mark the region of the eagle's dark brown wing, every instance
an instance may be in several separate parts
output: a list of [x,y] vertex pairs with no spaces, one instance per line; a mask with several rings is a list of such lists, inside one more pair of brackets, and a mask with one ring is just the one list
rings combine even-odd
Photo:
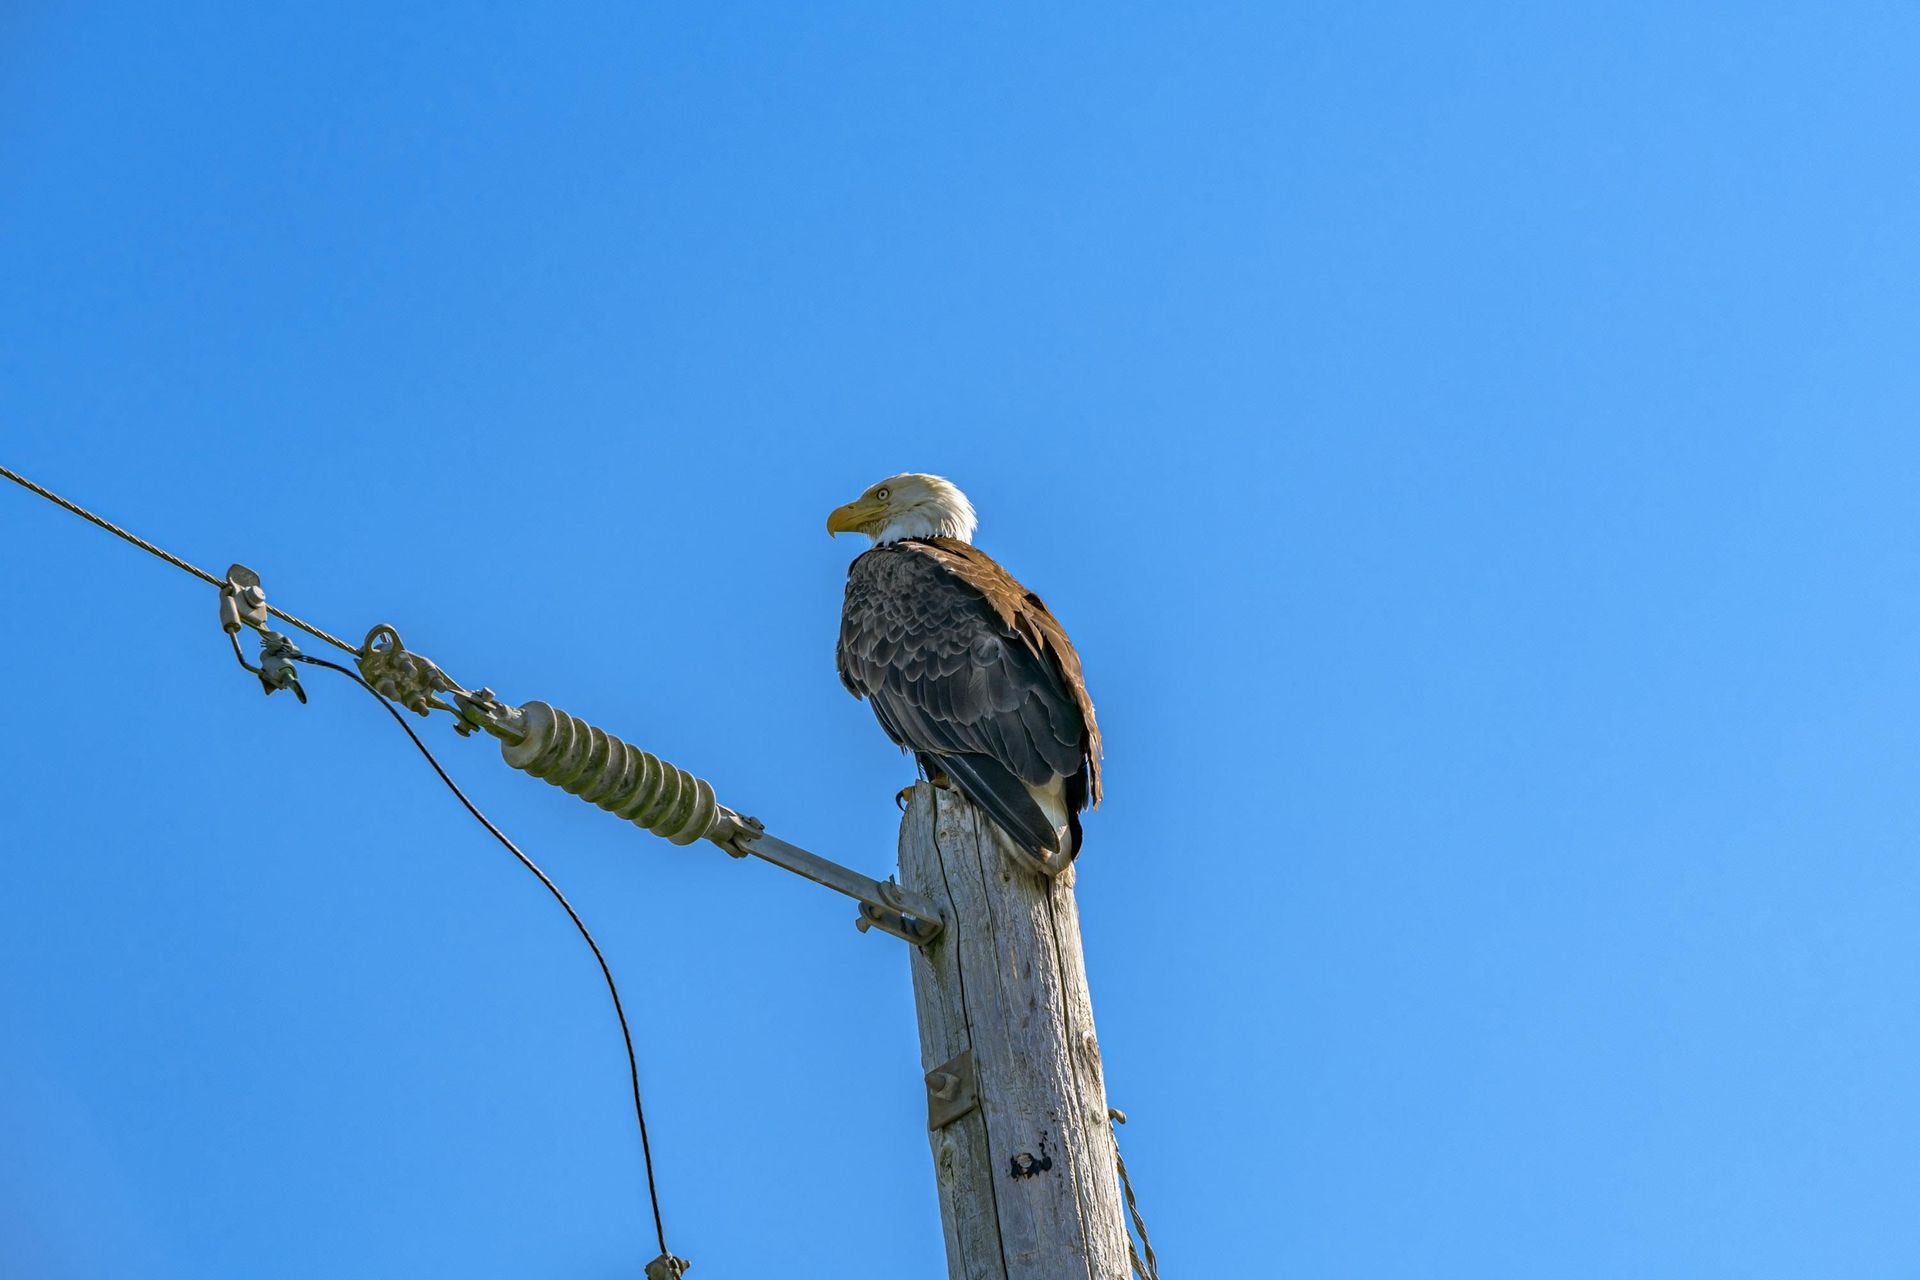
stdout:
[[889,737],[943,771],[1005,830],[1035,851],[1056,851],[1059,838],[1025,787],[1062,781],[1077,851],[1079,810],[1100,799],[1098,730],[1074,646],[1044,604],[987,555],[965,542],[945,538],[909,540],[877,547],[857,558],[850,568],[837,655],[841,679],[856,696],[868,699]]

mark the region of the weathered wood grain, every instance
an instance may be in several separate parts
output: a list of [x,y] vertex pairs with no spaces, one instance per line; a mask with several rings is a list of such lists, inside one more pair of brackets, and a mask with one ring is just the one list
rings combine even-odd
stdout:
[[1001,846],[998,830],[956,793],[921,784],[915,788],[901,829],[900,868],[902,885],[936,899],[946,917],[946,929],[932,945],[914,950],[912,964],[924,1070],[932,1071],[970,1048],[977,1071],[980,1108],[930,1134],[952,1280],[1127,1280],[1126,1239],[1070,870],[1052,882],[1029,871]]

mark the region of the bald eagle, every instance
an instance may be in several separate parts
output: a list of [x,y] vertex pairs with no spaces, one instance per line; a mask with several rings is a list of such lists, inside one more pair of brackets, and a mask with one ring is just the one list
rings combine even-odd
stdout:
[[939,476],[909,473],[885,478],[827,516],[828,533],[863,532],[874,544],[850,565],[837,650],[839,677],[856,698],[867,700],[888,737],[915,756],[930,780],[955,787],[1003,832],[1010,847],[1051,876],[1065,869],[1081,846],[1080,811],[1100,802],[1100,736],[1078,656],[1066,633],[1041,600],[970,541],[977,523],[973,507],[957,487]]

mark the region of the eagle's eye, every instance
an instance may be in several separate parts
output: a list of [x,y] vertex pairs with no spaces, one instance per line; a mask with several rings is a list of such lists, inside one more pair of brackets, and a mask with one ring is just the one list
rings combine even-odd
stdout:
[[875,491],[874,497],[878,500],[883,501],[887,500],[890,495],[890,490],[884,486]]

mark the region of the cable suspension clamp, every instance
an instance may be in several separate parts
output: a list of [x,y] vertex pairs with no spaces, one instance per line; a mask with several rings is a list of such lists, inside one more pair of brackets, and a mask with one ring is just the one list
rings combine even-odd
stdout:
[[223,629],[230,635],[237,634],[244,625],[264,630],[268,621],[266,597],[258,573],[245,566],[237,563],[230,566],[226,580],[221,589],[220,616]]

